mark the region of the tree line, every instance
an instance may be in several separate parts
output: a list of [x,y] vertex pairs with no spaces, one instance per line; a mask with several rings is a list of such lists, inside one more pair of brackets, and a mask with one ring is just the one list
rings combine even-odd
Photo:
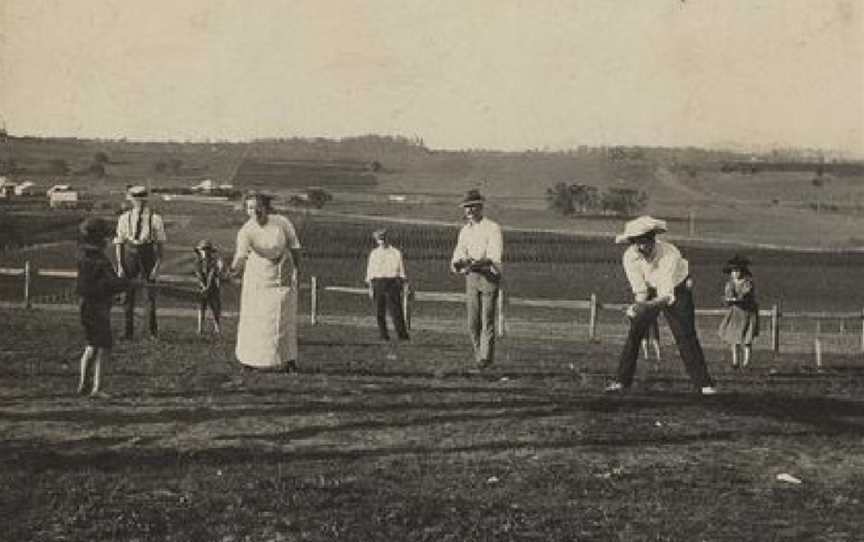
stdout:
[[602,190],[598,187],[580,183],[573,183],[559,182],[553,187],[547,189],[546,196],[548,207],[553,211],[563,216],[598,214],[610,215],[631,216],[642,210],[648,202],[649,195],[644,191],[629,188],[611,187]]

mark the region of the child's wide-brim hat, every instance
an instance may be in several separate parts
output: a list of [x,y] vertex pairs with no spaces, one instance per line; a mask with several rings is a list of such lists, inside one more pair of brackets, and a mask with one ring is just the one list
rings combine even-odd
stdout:
[[79,231],[82,237],[85,242],[96,243],[114,235],[114,227],[107,221],[99,217],[88,217],[79,224]]
[[751,263],[749,259],[745,257],[736,254],[735,256],[726,262],[726,264],[723,268],[723,273],[728,273],[735,269],[740,270],[748,270]]
[[632,239],[637,238],[649,233],[665,233],[667,229],[666,221],[658,219],[645,215],[629,221],[625,225],[624,232],[615,237],[615,243],[620,244],[629,243]]
[[481,205],[485,204],[485,198],[478,190],[472,189],[467,192],[460,204],[461,207],[465,207]]
[[202,240],[196,245],[195,250],[199,251],[210,250],[212,251],[215,248],[211,241],[207,240]]

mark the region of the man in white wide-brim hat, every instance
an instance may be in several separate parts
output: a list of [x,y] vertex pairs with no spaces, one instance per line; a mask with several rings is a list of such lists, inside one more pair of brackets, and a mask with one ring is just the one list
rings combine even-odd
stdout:
[[623,267],[634,295],[634,302],[627,310],[630,326],[625,344],[620,356],[617,378],[607,386],[606,391],[612,393],[620,392],[630,387],[633,380],[641,341],[650,325],[658,318],[660,311],[664,313],[690,378],[702,395],[713,395],[716,391],[708,370],[695,326],[695,311],[688,262],[673,244],[656,239],[656,235],[667,231],[666,222],[649,216],[641,216],[626,223],[624,232],[614,238],[617,244],[629,244],[623,255]]
[[[155,338],[157,334],[156,299],[155,283],[157,279],[162,258],[162,248],[166,240],[165,227],[162,217],[148,206],[149,190],[144,186],[137,185],[127,188],[126,200],[131,204],[131,208],[122,213],[118,219],[114,242],[118,276],[129,279],[142,278],[148,301],[148,325],[150,336]],[[133,285],[126,291],[125,310],[125,338],[131,340],[133,336],[135,298],[139,287]]]

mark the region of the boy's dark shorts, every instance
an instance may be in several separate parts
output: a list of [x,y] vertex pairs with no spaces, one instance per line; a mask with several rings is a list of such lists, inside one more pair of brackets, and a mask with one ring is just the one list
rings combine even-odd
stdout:
[[110,315],[111,305],[102,303],[93,303],[85,300],[81,304],[80,310],[81,320],[84,330],[86,345],[99,348],[112,348],[113,344]]

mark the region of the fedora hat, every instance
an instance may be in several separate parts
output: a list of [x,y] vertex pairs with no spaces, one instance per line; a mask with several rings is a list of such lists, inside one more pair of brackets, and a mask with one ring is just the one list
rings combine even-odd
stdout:
[[465,207],[477,205],[483,205],[485,202],[485,198],[477,189],[473,189],[468,191],[460,203],[460,207]]
[[88,217],[79,224],[79,232],[83,241],[89,243],[95,244],[109,237],[113,236],[114,232],[113,226],[105,219],[98,217]]
[[749,259],[743,256],[736,254],[732,258],[728,260],[723,268],[723,273],[728,273],[735,269],[749,271],[749,267],[751,263]]
[[127,190],[127,198],[131,199],[132,198],[141,199],[146,198],[150,195],[148,189],[144,186],[138,185],[130,186]]
[[615,243],[620,244],[627,243],[632,239],[650,233],[665,233],[668,229],[665,221],[645,215],[629,221],[625,225],[624,232],[615,237]]
[[388,234],[388,230],[385,228],[380,228],[373,231],[372,235],[374,239],[378,239],[385,238]]

